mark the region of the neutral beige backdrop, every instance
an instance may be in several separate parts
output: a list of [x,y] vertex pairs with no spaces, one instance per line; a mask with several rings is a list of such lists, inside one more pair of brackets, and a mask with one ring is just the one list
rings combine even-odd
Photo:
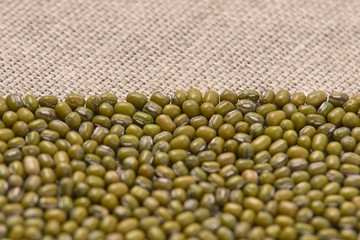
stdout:
[[186,90],[192,87],[200,88],[204,92],[209,89],[220,91],[226,88],[236,90],[247,88],[283,88],[308,92],[316,89],[345,91],[350,94],[360,93],[360,1],[348,0],[285,1],[253,0],[244,1],[230,0],[124,0],[120,1],[98,0],[54,1],[30,0],[23,1],[10,0],[0,0],[0,94],[16,93],[41,95],[54,94],[63,98],[67,93],[75,92],[87,95],[111,92],[122,98],[128,91],[140,91],[147,94],[157,90],[170,94],[176,89]]

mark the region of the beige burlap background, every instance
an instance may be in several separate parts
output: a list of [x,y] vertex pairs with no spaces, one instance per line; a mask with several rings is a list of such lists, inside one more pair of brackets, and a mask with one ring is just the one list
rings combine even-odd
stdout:
[[0,94],[5,95],[9,93],[32,94],[36,95],[53,94],[63,97],[68,93],[75,92],[87,95],[111,92],[122,98],[128,91],[140,91],[147,94],[157,90],[170,94],[176,89],[186,90],[194,86],[204,92],[209,89],[220,91],[226,88],[236,90],[247,88],[283,88],[308,92],[316,89],[345,91],[350,94],[360,93],[360,1],[350,0],[284,1],[250,0],[246,1],[226,0],[124,0],[118,1],[100,0],[55,1],[35,0],[18,1],[10,0],[0,0]]

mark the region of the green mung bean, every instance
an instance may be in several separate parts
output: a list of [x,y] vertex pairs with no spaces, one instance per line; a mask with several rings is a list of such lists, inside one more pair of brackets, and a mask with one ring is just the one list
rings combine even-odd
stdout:
[[237,90],[227,89],[220,94],[210,90],[203,95],[200,90],[193,88],[188,91],[176,91],[171,99],[163,93],[155,92],[149,96],[134,92],[127,94],[125,102],[110,92],[86,98],[74,93],[67,96],[65,102],[59,102],[58,96],[46,95],[39,98],[29,95],[23,99],[14,93],[0,100],[0,238],[9,239],[235,239],[355,239],[359,225],[360,123],[359,113],[360,99],[358,95],[351,97],[344,93],[332,92],[329,96],[323,91],[314,91],[306,95],[298,91],[291,96],[289,91],[282,89],[276,93],[271,90],[258,91],[250,89]]

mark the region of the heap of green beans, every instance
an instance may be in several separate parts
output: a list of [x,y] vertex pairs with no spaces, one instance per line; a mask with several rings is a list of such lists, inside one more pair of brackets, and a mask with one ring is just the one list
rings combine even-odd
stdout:
[[307,95],[298,91],[292,95],[286,90],[273,91],[269,90],[259,91],[247,89],[236,92],[227,89],[220,94],[211,90],[203,94],[198,89],[191,89],[187,92],[177,90],[171,98],[159,92],[154,93],[149,97],[135,91],[128,94],[125,101],[119,101],[116,95],[107,93],[87,98],[77,94],[69,94],[63,102],[55,96],[49,95],[38,98],[28,95],[23,98],[15,94],[0,98],[0,239],[85,240],[143,240],[184,240],[278,239],[285,240],[342,239],[357,240],[360,229],[360,94],[350,97],[345,93],[333,92],[329,95],[322,91],[314,91]]

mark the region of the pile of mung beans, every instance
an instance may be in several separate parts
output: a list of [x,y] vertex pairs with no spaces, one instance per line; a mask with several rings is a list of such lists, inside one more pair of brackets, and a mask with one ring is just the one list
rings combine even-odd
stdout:
[[185,240],[278,239],[285,240],[342,239],[357,240],[360,227],[360,94],[350,97],[345,93],[316,91],[306,94],[299,92],[292,94],[283,89],[276,92],[269,90],[259,91],[247,89],[236,92],[228,90],[222,92],[208,91],[203,95],[197,88],[186,91],[177,91],[170,97],[155,91],[149,98],[142,93],[130,92],[122,102],[113,94],[107,93],[86,98],[78,94],[69,94],[63,102],[55,96],[48,95],[38,98],[28,95],[23,98],[13,93],[0,99],[0,239],[115,240]]

